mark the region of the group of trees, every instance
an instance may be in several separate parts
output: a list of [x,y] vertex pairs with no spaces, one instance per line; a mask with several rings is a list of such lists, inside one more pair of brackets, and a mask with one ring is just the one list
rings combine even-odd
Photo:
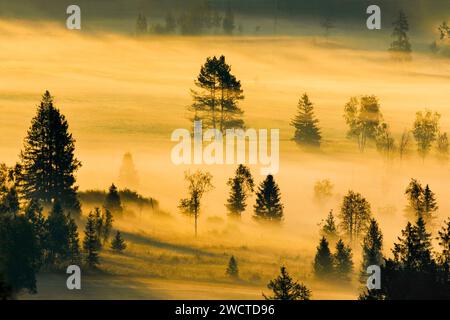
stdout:
[[[40,269],[53,270],[65,269],[68,265],[85,263],[94,268],[98,263],[98,251],[109,239],[112,227],[112,212],[121,212],[122,208],[116,186],[112,185],[106,197],[103,211],[96,209],[89,215],[86,225],[85,235],[82,248],[80,243],[77,220],[81,221],[81,207],[75,184],[75,172],[81,165],[74,155],[75,141],[69,132],[67,120],[54,105],[53,98],[47,90],[43,96],[24,142],[24,147],[20,155],[20,162],[10,168],[0,163],[0,286],[3,290],[0,295],[14,295],[24,289],[32,292],[36,292],[36,274]],[[123,250],[124,244],[119,232],[112,247],[119,251]]]
[[350,246],[345,244],[341,238],[336,243],[334,255],[331,253],[328,240],[324,237],[322,237],[318,246],[313,265],[315,276],[321,279],[351,281],[351,274],[353,270],[352,251]]
[[136,22],[136,35],[142,35],[150,33],[159,34],[174,34],[178,32],[183,35],[197,35],[210,33],[213,34],[219,34],[232,35],[237,30],[242,34],[242,25],[236,26],[235,17],[232,9],[229,5],[223,13],[219,11],[211,8],[208,1],[203,1],[194,5],[177,16],[170,12],[165,15],[163,24],[159,22],[150,25],[147,20],[144,14],[139,13]]
[[[281,221],[283,217],[283,206],[281,202],[281,195],[279,187],[272,175],[268,175],[260,184],[256,193],[256,202],[254,206],[254,218],[263,221]],[[254,191],[254,181],[249,168],[244,165],[240,164],[236,170],[234,177],[229,179],[227,184],[230,186],[230,193],[225,205],[231,217],[240,217],[247,207],[247,199]],[[197,235],[198,223],[198,218],[200,213],[201,201],[204,194],[214,188],[212,184],[212,175],[208,172],[197,171],[192,174],[188,172],[185,173],[185,179],[188,183],[188,197],[180,200],[179,207],[182,213],[192,216],[195,221],[195,235]]]

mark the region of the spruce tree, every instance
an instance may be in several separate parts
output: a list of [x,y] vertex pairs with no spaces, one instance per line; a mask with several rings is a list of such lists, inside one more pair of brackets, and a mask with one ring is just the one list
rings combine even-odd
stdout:
[[323,236],[330,241],[335,241],[338,237],[339,236],[333,213],[333,210],[330,210],[326,220],[325,220],[321,230],[322,237]]
[[55,202],[53,207],[50,213],[47,221],[48,229],[48,244],[47,251],[48,249],[47,263],[51,265],[58,265],[64,262],[68,258],[70,254],[69,245],[69,232],[67,216],[65,215],[61,206],[59,202]]
[[314,112],[314,108],[312,103],[309,99],[308,95],[305,93],[301,98],[298,103],[298,113],[294,119],[292,120],[291,125],[295,127],[295,131],[294,140],[300,144],[316,146],[320,146],[321,139],[321,135],[320,130],[318,126],[318,121],[315,117]]
[[447,280],[448,278],[450,282],[449,274],[450,276],[450,217],[445,223],[444,221],[444,225],[442,228],[438,233],[439,235],[438,239],[440,248],[441,248],[441,252],[439,255],[439,259],[440,265],[441,265],[445,275],[447,275]]
[[425,222],[430,223],[434,217],[434,214],[438,209],[437,201],[436,200],[435,195],[431,190],[428,184],[427,184],[424,190],[423,197],[423,217],[425,221]]
[[336,275],[338,280],[351,281],[351,274],[353,269],[352,252],[351,248],[345,245],[341,238],[336,244],[336,251],[333,257],[334,267],[334,271]]
[[99,245],[99,249],[101,249],[103,235],[103,231],[104,223],[102,215],[100,210],[98,207],[94,209],[94,223],[95,225],[96,235],[99,241],[98,240]]
[[294,280],[292,278],[288,273],[285,267],[283,265],[280,271],[281,274],[276,278],[270,281],[267,288],[273,291],[273,296],[267,296],[263,295],[266,300],[309,300],[311,296],[311,292],[305,285]]
[[237,261],[234,256],[230,256],[232,257],[230,258],[226,272],[227,275],[233,278],[238,278],[239,276],[239,270]]
[[283,217],[283,206],[281,202],[280,190],[272,175],[268,175],[264,181],[260,185],[256,194],[256,203],[254,206],[254,218],[261,219],[269,221],[281,221]]
[[120,231],[117,231],[111,243],[111,248],[115,251],[119,253],[126,249],[127,246],[124,240],[121,235]]
[[95,216],[92,212],[89,214],[85,228],[85,236],[83,242],[83,248],[85,252],[85,260],[87,264],[90,268],[96,268],[100,262],[99,261],[99,240],[97,236]]
[[362,249],[362,255],[363,253],[361,276],[364,281],[368,266],[374,265],[381,266],[383,263],[383,255],[382,251],[383,245],[383,237],[381,231],[377,222],[375,219],[371,219],[369,225],[367,232],[363,240]]
[[74,157],[75,145],[75,141],[70,133],[67,120],[53,104],[53,98],[47,90],[43,96],[36,115],[33,119],[24,142],[24,147],[20,155],[21,159],[20,170],[18,177],[18,182],[22,193],[26,199],[41,200],[44,205],[51,205],[53,201],[59,201],[62,207],[75,214],[80,214],[80,205],[77,195],[77,188],[75,185],[75,172],[82,164]]
[[48,224],[46,219],[43,214],[43,209],[37,201],[32,200],[26,205],[24,214],[25,218],[32,224],[33,230],[34,235],[36,239],[36,243],[38,254],[39,267],[46,262],[46,254],[47,253],[49,236],[48,231]]
[[327,278],[332,275],[333,271],[333,258],[329,248],[329,244],[325,237],[321,238],[319,245],[317,248],[317,253],[316,253],[313,266],[316,277],[321,278]]
[[81,254],[79,238],[78,228],[76,223],[75,220],[69,217],[68,220],[68,236],[69,244],[68,242],[69,252],[69,260],[71,264],[74,264],[79,265],[81,262]]
[[244,165],[240,164],[236,171],[235,177],[229,179],[227,184],[231,187],[229,197],[226,206],[230,215],[233,216],[240,216],[245,210],[247,205],[246,200],[250,194],[254,191],[254,183],[253,178],[250,172],[249,168]]
[[109,239],[111,233],[113,221],[114,220],[113,217],[112,213],[108,209],[104,209],[102,217],[103,222],[102,235],[102,239],[103,243],[106,243]]
[[397,20],[393,24],[394,27],[392,35],[394,39],[391,45],[389,50],[394,52],[407,53],[411,53],[411,45],[407,33],[409,30],[409,24],[406,15],[402,10],[398,14]]
[[105,209],[118,214],[121,214],[123,210],[120,196],[117,187],[113,184],[112,184],[109,189],[108,193],[106,197],[104,205]]

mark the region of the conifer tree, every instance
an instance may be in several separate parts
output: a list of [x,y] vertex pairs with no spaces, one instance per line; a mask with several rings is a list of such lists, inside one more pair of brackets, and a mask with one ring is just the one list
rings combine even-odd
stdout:
[[60,264],[66,260],[69,256],[70,252],[69,247],[69,231],[67,217],[64,213],[62,208],[59,202],[55,202],[51,212],[50,213],[47,221],[48,227],[48,258],[47,262],[51,265],[56,265]]
[[254,218],[261,219],[269,221],[281,221],[283,217],[283,206],[281,202],[281,197],[280,190],[272,175],[268,175],[264,181],[260,185],[256,194],[256,203],[254,206]]
[[326,220],[325,220],[321,230],[321,235],[330,241],[335,241],[338,237],[339,236],[333,213],[333,210],[330,210]]
[[[372,265],[382,266],[383,262],[383,255],[382,251],[383,245],[383,237],[381,231],[377,222],[375,219],[371,219],[369,225],[367,232],[363,240],[362,249],[363,253],[362,266],[361,274],[366,275],[367,268]],[[366,279],[363,275],[362,279]]]
[[235,216],[240,216],[245,210],[247,205],[246,200],[250,194],[254,191],[254,183],[253,178],[250,172],[249,168],[244,165],[240,164],[236,171],[235,177],[229,179],[227,184],[231,187],[230,193],[226,206],[230,215]]
[[96,268],[99,263],[99,246],[100,248],[99,240],[97,236],[96,223],[94,214],[91,212],[89,214],[85,228],[85,236],[83,242],[83,248],[85,252],[85,260],[87,264],[90,268]]
[[394,52],[407,53],[411,53],[411,45],[407,33],[409,30],[409,25],[406,14],[402,10],[398,14],[397,20],[393,24],[394,27],[392,35],[394,39],[391,45],[389,50]]
[[308,95],[305,93],[301,98],[298,103],[298,112],[295,118],[292,120],[291,125],[295,127],[295,132],[294,139],[297,143],[305,145],[320,146],[321,139],[321,135],[320,130],[318,126],[318,121],[315,117],[314,112],[314,108],[312,103],[309,99]]
[[81,261],[81,254],[79,238],[78,228],[76,223],[75,220],[69,217],[68,220],[68,236],[69,244],[68,242],[69,250],[69,259],[71,264],[75,264],[77,265],[82,262]]
[[115,251],[120,253],[121,252],[126,249],[127,246],[124,240],[121,235],[120,231],[117,231],[114,238],[111,243],[111,248]]
[[21,159],[20,170],[18,177],[18,182],[21,192],[27,200],[41,200],[44,205],[51,205],[53,201],[59,201],[62,207],[72,213],[76,214],[80,214],[80,205],[77,195],[77,188],[75,185],[75,172],[82,164],[74,157],[75,141],[70,133],[67,120],[53,104],[53,98],[47,90],[43,96],[36,115],[33,119],[24,142],[24,147],[20,155]]
[[46,252],[48,248],[48,242],[49,238],[47,221],[43,214],[43,209],[37,201],[32,200],[26,205],[24,214],[25,218],[30,222],[33,228],[33,232],[36,239],[36,245],[38,252],[38,267],[45,263],[46,257]]
[[106,243],[109,239],[111,233],[113,220],[114,220],[112,214],[108,209],[104,209],[102,217],[103,222],[102,235],[102,239],[103,243]]
[[103,230],[104,224],[103,217],[99,208],[98,207],[94,209],[94,221],[95,225],[96,235],[99,241],[98,240],[99,245],[99,249],[101,249],[103,234]]
[[351,273],[353,269],[352,252],[351,248],[345,245],[341,238],[336,244],[336,251],[333,257],[334,267],[334,271],[338,279],[347,281],[351,280]]
[[123,210],[120,196],[117,187],[113,184],[112,184],[109,189],[108,193],[106,197],[104,207],[108,210],[115,213],[120,214],[124,211]]
[[434,217],[434,213],[437,211],[438,207],[435,195],[431,190],[428,184],[427,184],[424,190],[423,197],[423,217],[425,221],[426,222],[430,223]]
[[230,256],[232,257],[230,258],[226,272],[227,275],[233,278],[238,278],[239,276],[239,270],[237,261],[234,256]]
[[314,261],[314,272],[317,278],[326,278],[332,275],[333,271],[333,258],[329,248],[329,244],[325,237],[322,237],[318,246]]
[[441,248],[441,252],[439,255],[439,260],[440,264],[443,268],[444,273],[447,277],[447,279],[450,279],[449,277],[450,273],[450,217],[445,223],[444,221],[444,225],[442,228],[438,233],[439,235],[438,239],[440,248]]
[[305,285],[294,280],[292,278],[288,273],[285,267],[283,265],[280,271],[281,274],[276,278],[270,281],[267,288],[273,291],[273,296],[267,296],[263,295],[266,300],[309,300],[311,296],[311,292]]

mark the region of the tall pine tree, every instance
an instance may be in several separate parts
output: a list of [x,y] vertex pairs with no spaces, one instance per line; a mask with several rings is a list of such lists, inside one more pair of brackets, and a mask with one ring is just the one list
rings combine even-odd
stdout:
[[100,246],[99,241],[97,234],[95,217],[93,213],[89,213],[89,214],[85,228],[85,236],[83,242],[83,248],[85,252],[85,259],[87,266],[91,268],[95,268],[100,264],[99,257],[99,250]]
[[268,175],[264,181],[260,185],[258,189],[256,202],[254,206],[254,218],[261,219],[269,221],[281,221],[283,217],[283,206],[281,202],[281,197],[280,190],[272,175]]
[[337,279],[347,281],[351,281],[351,274],[353,269],[352,252],[351,248],[345,245],[341,238],[336,244],[336,251],[333,257],[334,267],[334,271]]
[[383,262],[383,255],[382,251],[383,245],[383,237],[381,231],[377,222],[375,219],[371,219],[369,225],[367,232],[363,240],[362,249],[363,258],[362,261],[361,280],[365,282],[366,276],[367,268],[372,265],[382,266]]
[[319,244],[314,261],[314,272],[317,278],[327,278],[332,275],[333,271],[333,258],[329,248],[329,244],[325,237],[322,237]]
[[250,194],[254,191],[254,183],[253,178],[250,172],[249,168],[244,165],[240,164],[237,169],[234,177],[229,179],[227,184],[231,187],[230,193],[226,206],[230,215],[233,216],[240,216],[245,210],[247,205],[246,200]]
[[309,99],[308,95],[305,93],[301,98],[298,103],[298,112],[295,118],[292,120],[291,125],[295,127],[295,131],[294,140],[300,144],[316,146],[320,146],[321,139],[321,135],[320,130],[318,126],[318,121],[314,115],[314,108],[312,103]]
[[41,200],[46,205],[51,205],[53,201],[59,201],[63,208],[71,211],[76,214],[80,214],[80,205],[77,195],[77,188],[75,185],[75,172],[82,164],[74,157],[75,145],[75,141],[70,133],[67,120],[53,104],[53,98],[47,90],[43,96],[36,115],[33,119],[24,142],[24,147],[21,153],[20,173],[18,177],[18,182],[22,192],[27,199]]

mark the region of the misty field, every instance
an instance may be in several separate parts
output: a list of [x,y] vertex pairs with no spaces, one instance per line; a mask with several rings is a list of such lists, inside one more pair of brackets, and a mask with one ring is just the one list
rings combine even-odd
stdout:
[[[399,139],[404,129],[411,129],[416,112],[427,108],[441,113],[440,130],[450,132],[450,64],[448,60],[423,53],[414,53],[411,62],[394,62],[385,49],[375,50],[356,49],[351,39],[325,40],[313,37],[203,37],[151,36],[137,39],[113,34],[84,34],[68,31],[49,23],[35,24],[18,21],[1,21],[0,26],[0,159],[10,165],[16,163],[26,133],[41,96],[48,89],[55,98],[55,104],[67,118],[76,143],[76,155],[83,165],[76,176],[80,190],[97,189],[105,190],[117,180],[123,153],[132,152],[140,182],[138,192],[158,199],[161,210],[130,208],[131,214],[115,218],[114,227],[121,230],[128,245],[127,251],[119,255],[106,248],[101,255],[101,274],[87,274],[80,294],[65,290],[65,276],[43,274],[38,276],[38,294],[23,298],[42,298],[261,299],[268,281],[277,275],[280,265],[285,264],[292,275],[310,287],[313,299],[356,299],[360,291],[357,275],[361,260],[361,248],[354,247],[355,278],[348,285],[316,281],[312,271],[314,255],[320,238],[319,224],[332,208],[337,215],[344,195],[350,190],[360,192],[368,201],[384,235],[384,248],[386,256],[407,222],[404,211],[406,204],[405,189],[412,177],[433,188],[439,205],[436,224],[440,226],[450,211],[449,167],[432,153],[423,161],[417,154],[414,143],[407,158],[386,161],[371,144],[362,155],[354,142],[346,138],[347,129],[343,116],[344,106],[352,96],[377,95],[384,119],[390,124],[395,138]],[[174,166],[169,155],[175,143],[170,141],[171,132],[178,128],[192,129],[187,108],[192,102],[190,91],[205,57],[224,54],[234,73],[241,80],[245,98],[241,105],[246,126],[250,128],[280,129],[280,170],[276,176],[285,208],[283,223],[279,226],[261,225],[252,219],[253,196],[240,222],[227,218],[225,204],[229,188],[225,183],[234,173],[236,165]],[[199,168],[211,172],[215,189],[205,196],[199,223],[199,236],[194,238],[193,220],[179,214],[178,202],[187,192],[182,172]],[[295,115],[298,98],[306,91],[312,101],[322,130],[323,142],[320,150],[312,151],[298,147],[291,139],[294,131],[289,122]],[[333,195],[326,203],[314,202],[314,183],[327,178],[334,184]],[[231,254],[239,261],[240,279],[232,280],[224,274]],[[257,166],[250,166],[258,185],[263,179]],[[85,204],[83,214],[92,209]]]

